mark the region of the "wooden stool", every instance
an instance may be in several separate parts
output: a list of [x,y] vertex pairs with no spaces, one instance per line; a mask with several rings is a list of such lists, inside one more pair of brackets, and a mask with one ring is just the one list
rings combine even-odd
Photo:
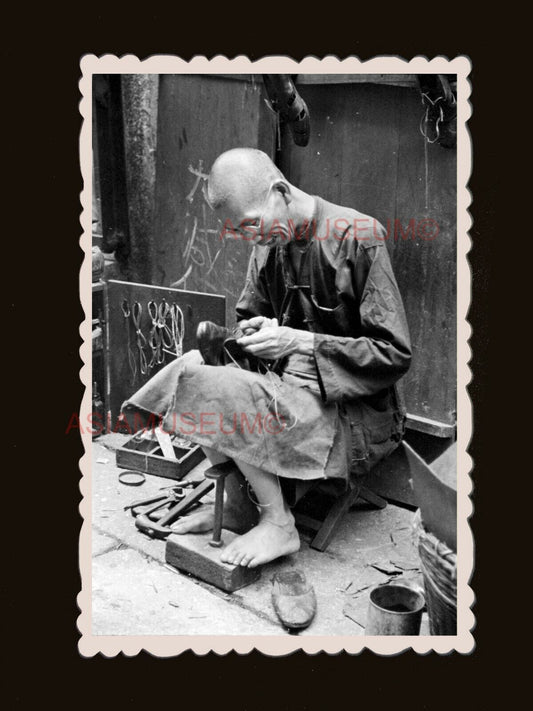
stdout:
[[[379,509],[385,508],[388,502],[394,503],[414,511],[416,506],[410,481],[411,475],[410,463],[403,441],[386,459],[381,462],[363,479],[364,483],[353,489],[336,496],[325,517],[321,520],[309,515],[303,511],[301,505],[306,496],[301,499],[293,511],[297,525],[313,530],[316,534],[310,543],[310,547],[321,552],[326,550],[340,522],[345,514],[358,500],[364,501]],[[312,490],[320,489],[320,484]]]

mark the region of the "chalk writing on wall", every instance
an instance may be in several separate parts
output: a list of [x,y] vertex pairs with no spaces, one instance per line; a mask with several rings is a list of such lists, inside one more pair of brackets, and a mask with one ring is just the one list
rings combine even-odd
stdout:
[[191,188],[185,198],[186,204],[184,233],[185,237],[182,254],[183,266],[183,274],[170,286],[176,288],[199,290],[227,295],[235,299],[239,297],[242,279],[238,280],[227,279],[225,273],[235,258],[228,246],[229,237],[224,235],[222,221],[214,216],[206,196],[206,183],[208,176],[204,171],[204,161],[199,159],[196,166],[189,165],[188,170],[191,176]]

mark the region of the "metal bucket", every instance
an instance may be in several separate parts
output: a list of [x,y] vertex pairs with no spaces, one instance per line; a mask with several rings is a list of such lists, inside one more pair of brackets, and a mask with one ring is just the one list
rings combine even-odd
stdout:
[[365,631],[365,635],[369,636],[390,635],[419,635],[420,631],[422,613],[425,603],[423,595],[409,587],[398,584],[388,584],[375,588],[371,591]]

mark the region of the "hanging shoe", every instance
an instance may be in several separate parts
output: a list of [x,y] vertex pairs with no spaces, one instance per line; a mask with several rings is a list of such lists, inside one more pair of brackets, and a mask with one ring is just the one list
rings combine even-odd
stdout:
[[197,345],[205,364],[214,366],[225,365],[224,350],[224,341],[232,334],[228,328],[219,326],[213,322],[207,321],[203,321],[199,323],[196,334]]
[[310,134],[310,119],[307,105],[298,92],[290,76],[285,74],[262,75],[272,109],[280,114],[281,119],[289,125],[295,144],[302,147],[308,145]]

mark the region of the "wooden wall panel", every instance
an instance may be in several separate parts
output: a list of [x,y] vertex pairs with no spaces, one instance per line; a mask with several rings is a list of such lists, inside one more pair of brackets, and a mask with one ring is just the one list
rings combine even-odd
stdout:
[[306,191],[336,203],[352,207],[377,218],[389,231],[388,246],[407,311],[413,346],[413,363],[410,371],[401,383],[408,414],[451,425],[455,424],[456,359],[456,152],[436,144],[428,145],[418,130],[423,111],[418,91],[409,88],[360,84],[340,87],[331,85],[298,85],[299,90],[309,107],[312,131],[310,143],[304,148],[294,146],[289,131],[284,131],[282,143],[282,169],[289,180]]
[[202,196],[202,180],[197,184],[197,173],[207,173],[218,155],[228,149],[240,146],[257,147],[273,156],[275,134],[273,117],[263,102],[262,81],[236,81],[227,78],[189,75],[161,75],[159,88],[158,141],[156,168],[156,198],[154,268],[152,276],[153,283],[167,286],[181,279],[179,287],[226,296],[226,318],[228,325],[234,323],[234,307],[243,286],[249,254],[249,244],[230,238],[220,241],[221,227]]
[[[225,325],[225,300],[223,296],[184,291],[128,282],[110,280],[106,286],[107,343],[108,377],[108,403],[111,419],[110,426],[113,430],[123,402],[132,395],[165,365],[173,360],[173,356],[165,353],[163,363],[155,365],[144,374],[140,372],[140,354],[137,346],[136,333],[132,317],[125,318],[122,308],[123,300],[127,302],[131,311],[134,302],[139,302],[142,308],[140,323],[140,330],[148,342],[152,323],[148,310],[148,302],[153,300],[158,306],[165,299],[169,305],[178,304],[185,318],[184,327],[183,353],[196,348],[196,331],[199,321],[210,320],[221,325]],[[143,349],[148,363],[151,359],[152,352],[148,343],[144,343]],[[131,366],[128,345],[135,364]]]
[[422,107],[418,97],[402,91],[402,99],[398,109],[400,113],[400,138],[395,216],[406,231],[410,220],[416,225],[416,238],[389,240],[395,272],[405,301],[413,346],[413,361],[411,370],[403,381],[403,392],[410,412],[421,417],[452,424],[456,421],[457,343],[456,334],[456,302],[457,280],[456,257],[456,151],[425,142],[419,131]]

